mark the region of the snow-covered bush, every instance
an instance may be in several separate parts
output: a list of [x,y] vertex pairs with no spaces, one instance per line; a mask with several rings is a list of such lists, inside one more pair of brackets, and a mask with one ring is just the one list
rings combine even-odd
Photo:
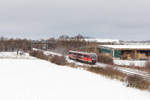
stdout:
[[48,60],[48,56],[44,55],[45,54],[41,51],[30,51],[29,55],[30,53],[30,56],[36,57],[41,59]]
[[67,62],[65,57],[63,56],[58,56],[56,55],[52,57],[50,61],[53,63],[60,65],[65,65],[66,63]]
[[145,63],[145,67],[149,69],[150,69],[150,61],[148,61]]
[[131,76],[127,76],[124,81],[125,81],[128,87],[133,87],[141,89],[149,89],[150,85],[150,82],[145,80],[141,77],[137,75],[129,75]]
[[117,79],[121,81],[123,81],[123,80],[126,76],[127,75],[123,73],[118,70],[114,69],[111,67],[104,67],[106,68],[98,67],[89,67],[87,70],[92,72],[106,76],[111,78],[112,79]]

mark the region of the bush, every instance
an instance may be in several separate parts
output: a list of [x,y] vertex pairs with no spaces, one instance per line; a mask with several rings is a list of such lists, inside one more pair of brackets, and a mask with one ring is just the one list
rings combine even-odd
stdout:
[[108,56],[104,54],[98,54],[98,62],[100,62],[108,64],[113,64],[113,58],[110,56]]
[[129,75],[131,76],[127,76],[125,80],[125,82],[126,82],[128,87],[133,87],[141,89],[148,89],[150,85],[150,83],[149,82],[145,80],[141,77],[137,75]]
[[58,56],[56,55],[51,58],[51,62],[59,65],[66,65],[66,61],[67,62],[64,56]]
[[30,56],[36,57],[41,59],[48,60],[48,56],[44,55],[42,51],[30,51],[29,55],[30,53]]
[[145,64],[145,68],[146,68],[150,69],[150,61],[147,61]]
[[117,70],[112,68],[113,67],[104,67],[106,68],[98,67],[91,67],[86,70],[99,74],[101,74],[105,76],[109,77],[113,79],[119,79],[117,80],[123,81],[123,80],[126,75],[126,74],[123,73]]

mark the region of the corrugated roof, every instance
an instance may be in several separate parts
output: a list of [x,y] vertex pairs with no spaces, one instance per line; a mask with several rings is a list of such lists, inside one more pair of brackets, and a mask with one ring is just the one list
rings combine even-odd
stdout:
[[88,39],[84,39],[85,41],[94,42],[101,42],[99,43],[103,42],[101,43],[108,43],[106,42],[110,43],[114,42],[119,43],[119,40],[117,39],[104,39],[94,38],[90,38]]
[[142,50],[146,49],[149,49],[150,51],[150,45],[101,45],[98,47],[105,47],[115,49],[144,49]]

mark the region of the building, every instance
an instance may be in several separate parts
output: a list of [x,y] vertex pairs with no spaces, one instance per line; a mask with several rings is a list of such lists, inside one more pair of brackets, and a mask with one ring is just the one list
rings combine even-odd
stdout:
[[150,59],[150,45],[100,45],[99,44],[98,49],[100,53],[104,53],[104,54],[112,56],[114,59],[127,60],[146,60]]

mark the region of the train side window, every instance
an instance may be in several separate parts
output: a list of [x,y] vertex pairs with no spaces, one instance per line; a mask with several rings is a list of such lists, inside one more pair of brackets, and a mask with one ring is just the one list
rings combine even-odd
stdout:
[[83,55],[81,54],[77,54],[81,57]]
[[88,58],[89,58],[88,54],[87,57]]
[[69,52],[69,54],[72,54],[72,52]]
[[82,54],[78,54],[79,58],[82,58],[83,55]]
[[88,55],[84,55],[84,57],[89,58],[89,56]]
[[73,53],[74,56],[76,56],[76,53]]

